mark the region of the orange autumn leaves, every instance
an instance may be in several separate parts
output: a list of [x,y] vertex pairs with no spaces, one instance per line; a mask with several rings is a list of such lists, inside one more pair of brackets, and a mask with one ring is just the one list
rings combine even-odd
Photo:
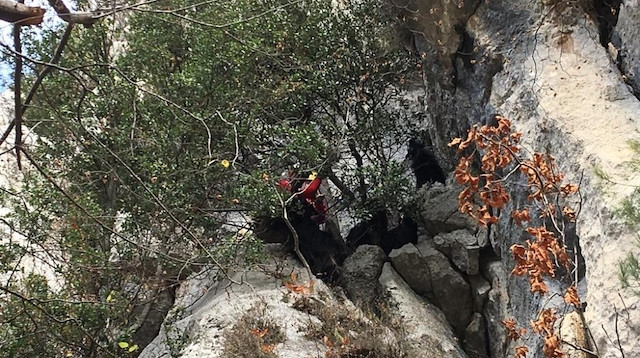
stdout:
[[[558,265],[570,271],[571,262],[563,242],[556,234],[562,232],[557,222],[575,222],[577,215],[575,211],[568,206],[559,205],[568,197],[578,192],[579,186],[572,184],[563,184],[564,175],[557,168],[554,157],[545,153],[533,153],[528,159],[521,155],[520,145],[521,133],[512,132],[510,120],[497,116],[497,126],[473,126],[469,131],[466,139],[456,138],[448,146],[456,148],[462,154],[454,173],[455,180],[464,187],[458,197],[460,211],[476,219],[479,225],[484,226],[497,223],[499,213],[503,211],[510,198],[505,186],[509,177],[519,172],[524,176],[529,206],[511,212],[511,218],[516,225],[520,226],[533,221],[531,207],[545,223],[553,227],[550,231],[546,225],[535,227],[530,225],[523,230],[531,237],[523,244],[515,244],[510,249],[516,262],[511,274],[519,276],[527,276],[532,292],[544,295],[548,293],[548,289],[544,281],[545,277],[555,277]],[[554,331],[554,325],[557,319],[556,313],[550,309],[542,310],[537,320],[531,322],[532,330],[540,335],[544,341],[543,353],[545,357],[554,358],[562,356],[559,337]],[[508,337],[514,341],[519,339],[526,333],[526,329],[517,327],[514,319],[501,321],[506,328]],[[580,300],[574,284],[565,292],[564,301],[579,308]],[[526,346],[517,346],[515,350],[515,358],[525,358],[529,350]]]
[[[481,175],[472,175],[472,168],[473,158],[476,151],[467,156],[462,156],[454,172],[454,176],[458,183],[466,187],[460,194],[458,199],[460,211],[474,217],[481,225],[485,226],[489,223],[497,223],[497,217],[491,214],[490,208],[501,209],[510,199],[500,179],[494,178],[494,174],[497,170],[505,168],[513,162],[519,150],[518,145],[521,134],[511,132],[510,122],[506,118],[498,117],[498,127],[486,126],[479,127],[475,126],[470,129],[466,141],[458,137],[449,143],[449,147],[457,147],[459,152],[472,147],[483,152],[481,159]],[[474,205],[474,199],[479,198],[483,205]]]
[[265,328],[261,329],[252,329],[250,332],[259,339],[260,347],[261,351],[268,354],[268,353],[272,353],[275,349],[276,345],[274,344],[267,344],[262,342],[263,338],[269,333],[269,329],[268,328]]
[[314,286],[315,282],[312,280],[307,284],[300,284],[296,283],[297,277],[296,273],[292,273],[289,280],[284,282],[283,284],[287,289],[293,293],[297,294],[306,295],[313,293]]
[[542,294],[546,294],[548,290],[543,280],[543,276],[555,277],[555,266],[554,262],[569,269],[570,263],[565,247],[555,238],[553,233],[549,231],[544,227],[529,227],[524,230],[534,237],[535,241],[527,240],[526,242],[527,246],[519,245],[512,245],[510,248],[516,262],[516,266],[511,273],[518,276],[528,275],[532,293],[535,292]]
[[[503,178],[496,175],[512,165],[526,176],[529,192],[528,199],[532,201],[536,200],[544,204],[546,195],[559,194],[565,197],[577,193],[578,186],[571,184],[561,184],[564,177],[558,170],[553,156],[542,153],[535,153],[528,159],[522,159],[518,156],[521,133],[512,131],[510,121],[503,117],[497,116],[498,123],[497,127],[485,125],[481,127],[473,126],[469,131],[466,139],[456,138],[447,145],[457,148],[460,153],[468,149],[474,149],[469,155],[462,155],[455,169],[454,176],[457,182],[465,188],[458,197],[460,211],[474,217],[481,226],[497,222],[497,216],[491,213],[492,209],[502,209],[510,198],[504,186],[505,181],[513,170]],[[527,209],[520,212],[514,212],[513,216],[517,223],[530,220],[529,213]],[[480,152],[480,173],[474,175],[473,170],[474,156]],[[570,208],[565,206],[562,210],[564,216],[575,219],[575,213]],[[542,211],[542,215],[547,215],[555,212],[555,208],[551,205]]]
[[[544,357],[555,358],[559,358],[563,356],[563,354],[559,346],[561,341],[554,328],[556,322],[558,318],[557,314],[551,309],[548,308],[541,311],[536,320],[530,323],[532,330],[540,335],[544,341],[543,350]],[[517,322],[513,319],[500,321],[506,328],[508,338],[514,341],[520,339],[526,332],[526,328],[517,328]],[[514,357],[517,358],[525,358],[529,350],[526,346],[516,346]]]

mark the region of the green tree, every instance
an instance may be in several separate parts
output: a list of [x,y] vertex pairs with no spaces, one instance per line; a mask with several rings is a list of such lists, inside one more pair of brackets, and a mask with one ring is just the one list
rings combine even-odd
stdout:
[[[23,122],[43,139],[17,149],[30,164],[20,193],[2,192],[3,204],[14,207],[14,215],[5,222],[28,239],[24,245],[2,245],[3,266],[7,272],[36,245],[57,263],[54,271],[64,279],[53,291],[42,276],[31,276],[2,285],[0,328],[0,356],[62,356],[94,357],[136,354],[118,346],[117,342],[146,345],[142,332],[149,305],[165,296],[189,273],[214,264],[223,275],[238,256],[253,260],[260,258],[260,244],[250,235],[237,237],[220,230],[231,215],[278,216],[282,210],[274,180],[286,169],[316,170],[336,184],[341,207],[363,218],[378,210],[397,210],[405,204],[409,182],[397,153],[412,134],[411,121],[403,107],[404,86],[415,72],[415,61],[400,47],[390,11],[377,1],[355,2],[340,10],[327,1],[234,0],[214,3],[186,1],[154,2],[101,20],[89,28],[60,27],[32,36],[25,36],[24,61],[29,65],[24,88],[36,88]],[[50,56],[60,42],[66,46],[55,67]]]

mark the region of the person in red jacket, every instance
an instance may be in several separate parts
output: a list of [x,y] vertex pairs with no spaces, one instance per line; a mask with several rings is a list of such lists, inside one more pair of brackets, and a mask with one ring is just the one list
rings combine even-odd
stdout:
[[288,171],[283,178],[278,181],[278,185],[285,190],[292,192],[295,196],[299,198],[307,205],[313,208],[317,215],[312,215],[310,218],[319,224],[326,222],[326,215],[328,211],[328,205],[323,194],[319,193],[319,190],[322,180],[314,170],[302,183],[297,189],[295,184],[294,174],[292,171]]

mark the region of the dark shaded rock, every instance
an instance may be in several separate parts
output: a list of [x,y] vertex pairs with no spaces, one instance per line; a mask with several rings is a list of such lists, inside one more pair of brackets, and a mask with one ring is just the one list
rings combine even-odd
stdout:
[[488,294],[491,289],[489,282],[484,279],[481,275],[473,275],[468,277],[471,288],[473,303],[474,312],[482,312],[485,304],[488,297]]
[[[307,213],[303,215],[289,211],[289,219],[299,238],[299,247],[301,252],[307,261],[311,269],[316,276],[325,278],[330,281],[336,278],[340,266],[350,251],[341,238],[335,238],[331,233],[321,230],[316,222],[313,221]],[[257,237],[267,243],[283,243],[293,253],[294,242],[292,233],[285,223],[282,218],[264,218],[256,221],[258,222],[254,231]]]
[[431,276],[427,262],[418,249],[412,244],[407,244],[401,248],[393,250],[390,254],[389,257],[395,269],[415,292],[424,297],[433,300],[434,298],[431,283]]
[[626,82],[633,87],[636,97],[640,97],[640,28],[638,25],[640,22],[640,4],[636,1],[625,1],[620,8],[618,20],[615,30],[615,35],[619,37],[620,41],[620,54],[621,68],[626,76]]
[[159,291],[153,297],[149,298],[150,301],[140,306],[135,310],[137,318],[139,321],[140,325],[131,338],[138,346],[143,348],[150,344],[155,339],[159,332],[162,324],[167,314],[172,307],[175,300],[175,285]]
[[419,140],[413,138],[409,140],[407,156],[416,179],[416,184],[418,188],[422,187],[424,184],[438,182],[445,184],[446,182],[446,175],[432,152],[426,148]]
[[471,321],[465,331],[465,337],[463,343],[463,347],[469,358],[488,358],[486,339],[486,334],[483,316],[479,313],[474,313]]
[[363,305],[369,307],[374,307],[379,292],[378,285],[378,281],[383,265],[387,260],[387,256],[379,246],[371,245],[360,245],[356,251],[345,260],[341,272],[340,281],[347,295],[352,301],[358,305]]
[[350,247],[354,249],[361,245],[376,245],[381,247],[386,254],[390,253],[394,249],[399,248],[408,243],[417,243],[417,225],[413,220],[406,216],[400,219],[398,224],[392,228],[388,217],[386,211],[379,211],[369,220],[356,225],[348,234],[346,241]]
[[458,336],[462,337],[467,326],[470,321],[472,313],[472,299],[469,285],[460,274],[453,269],[445,256],[430,245],[429,242],[422,242],[415,246],[427,261],[431,278],[431,284],[434,294],[436,305],[442,310]]

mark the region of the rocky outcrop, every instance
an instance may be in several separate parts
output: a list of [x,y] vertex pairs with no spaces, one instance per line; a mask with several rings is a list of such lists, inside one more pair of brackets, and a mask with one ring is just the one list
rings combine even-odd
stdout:
[[340,282],[348,297],[355,303],[361,307],[375,307],[375,302],[379,298],[378,278],[382,270],[383,264],[387,261],[387,257],[383,251],[379,246],[371,245],[362,245],[357,247],[354,253],[347,258],[344,263],[341,272]]
[[371,256],[373,267],[361,267],[370,272],[367,280],[375,276],[376,286],[380,286],[385,299],[378,301],[381,313],[381,319],[359,309],[349,300],[332,292],[322,281],[312,277],[307,277],[301,264],[291,257],[277,258],[277,250],[271,250],[274,261],[257,269],[227,274],[211,269],[195,274],[181,285],[177,293],[176,303],[165,320],[158,336],[141,354],[140,358],[243,357],[273,356],[264,352],[271,352],[279,357],[290,358],[317,356],[372,356],[425,358],[436,357],[465,358],[464,354],[442,313],[435,307],[414,293],[387,262],[382,269],[377,269],[380,256],[377,247],[364,247],[355,258]]
[[436,305],[442,310],[445,316],[456,332],[460,337],[464,336],[464,332],[471,319],[472,311],[472,300],[470,288],[468,284],[461,275],[450,266],[448,259],[434,248],[427,242],[421,242],[416,246],[428,264]]
[[385,263],[380,278],[380,283],[383,289],[389,296],[390,315],[400,320],[405,330],[407,346],[407,357],[423,358],[440,357],[446,358],[451,357],[462,358],[467,357],[459,346],[450,329],[445,318],[440,311],[427,301],[415,294],[402,278],[396,273],[390,263]]
[[[640,24],[640,3],[636,0],[621,1],[618,20],[615,30],[615,35],[620,37],[612,42],[618,42],[619,52],[615,54],[617,60],[621,61],[621,68],[625,77],[622,79],[634,89],[636,96],[640,96],[640,29],[638,25]],[[616,43],[611,45],[616,48]]]
[[432,300],[434,299],[431,281],[431,276],[426,258],[420,252],[413,244],[407,244],[401,248],[394,250],[390,253],[389,258],[395,269],[402,277],[412,290],[424,297]]
[[[533,2],[521,0],[493,0],[479,3],[460,30],[460,45],[452,57],[452,69],[442,64],[440,59],[425,55],[422,66],[425,85],[425,122],[429,123],[425,138],[432,144],[436,157],[450,170],[456,163],[455,155],[446,144],[454,137],[464,136],[470,125],[491,123],[495,114],[510,118],[516,130],[522,132],[525,148],[530,151],[548,152],[555,156],[567,180],[581,185],[580,217],[574,234],[579,262],[585,262],[579,271],[581,296],[587,303],[586,322],[594,338],[586,349],[598,350],[600,357],[619,357],[622,351],[631,354],[640,351],[640,341],[627,334],[634,331],[633,324],[619,323],[620,338],[613,339],[617,314],[630,317],[629,323],[640,320],[640,310],[622,302],[636,302],[633,293],[623,289],[617,279],[612,279],[617,263],[629,252],[639,254],[639,249],[633,243],[634,234],[612,212],[632,190],[628,185],[640,185],[640,176],[624,163],[634,155],[627,143],[636,137],[640,125],[640,103],[624,80],[638,75],[638,1],[623,1],[613,33],[619,33],[623,76],[598,37],[601,27],[590,6],[580,7],[577,2],[558,7],[559,2]],[[497,264],[492,264],[493,278],[487,277],[492,287],[483,310],[486,321],[492,356],[502,356],[511,349],[506,342],[500,320],[511,315],[525,327],[544,303],[529,291],[525,279],[507,276],[513,264],[508,248],[515,243],[522,243],[526,238],[505,214],[502,219],[491,230],[492,246],[502,263],[502,270],[496,270]],[[442,46],[428,35],[415,31],[417,53],[433,54]],[[507,213],[526,204],[526,197],[515,185],[511,190],[512,204],[501,211]],[[542,357],[540,347],[531,347],[530,357]],[[610,180],[603,183],[596,172],[605,172]],[[425,225],[431,235],[454,230],[434,230]],[[413,17],[427,21],[429,17],[419,12]],[[441,25],[454,28],[445,21]],[[432,22],[416,29],[432,26]],[[555,301],[549,305],[563,304]]]

